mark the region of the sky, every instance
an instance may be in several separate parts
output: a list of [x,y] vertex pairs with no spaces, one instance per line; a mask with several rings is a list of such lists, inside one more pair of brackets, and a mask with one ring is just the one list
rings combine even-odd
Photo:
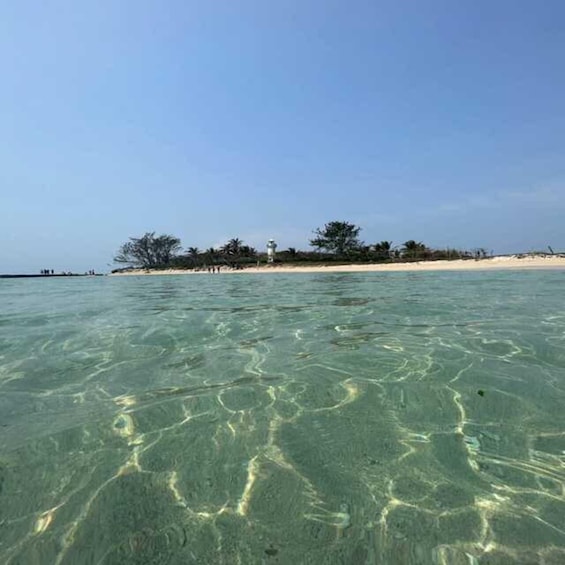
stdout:
[[119,245],[150,230],[180,237],[184,247],[208,248],[235,236],[264,251],[267,238],[274,237],[280,248],[307,248],[314,229],[334,220],[350,221],[362,227],[360,236],[367,244],[386,239],[398,244],[411,238],[435,247],[485,248],[498,254],[543,249],[565,250],[565,1],[479,0],[456,2],[449,0],[270,0],[121,0],[20,0],[0,6],[0,273],[37,272],[41,269],[108,272]]

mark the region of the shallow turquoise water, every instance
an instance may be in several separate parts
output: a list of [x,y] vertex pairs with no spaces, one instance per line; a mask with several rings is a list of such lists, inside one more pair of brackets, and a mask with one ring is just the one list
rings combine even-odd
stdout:
[[0,281],[0,563],[21,564],[350,563],[565,563],[565,271],[507,272],[470,273],[398,273],[291,275],[219,275]]

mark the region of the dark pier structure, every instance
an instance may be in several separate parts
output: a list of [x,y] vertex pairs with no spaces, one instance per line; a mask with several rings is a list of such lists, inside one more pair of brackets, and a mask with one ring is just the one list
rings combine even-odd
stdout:
[[28,278],[51,278],[74,277],[84,277],[101,276],[105,276],[102,274],[82,274],[78,273],[60,274],[0,274],[0,279]]

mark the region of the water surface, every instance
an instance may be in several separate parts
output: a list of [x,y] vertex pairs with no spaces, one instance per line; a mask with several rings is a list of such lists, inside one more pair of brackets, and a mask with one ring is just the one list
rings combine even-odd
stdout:
[[565,271],[530,272],[219,275],[0,281],[0,562],[10,564],[218,564],[565,563]]

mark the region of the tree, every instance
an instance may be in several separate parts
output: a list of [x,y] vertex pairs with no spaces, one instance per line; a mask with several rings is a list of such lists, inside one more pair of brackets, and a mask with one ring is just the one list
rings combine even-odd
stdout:
[[115,263],[122,263],[141,268],[155,268],[168,266],[175,255],[181,249],[181,243],[179,239],[171,235],[164,234],[159,236],[155,236],[155,232],[148,232],[139,238],[130,238],[130,241],[122,245],[119,249],[114,259]]
[[246,245],[242,245],[240,249],[240,256],[242,257],[255,258],[257,254],[257,250],[253,247]]
[[392,248],[392,241],[384,240],[374,245],[374,252],[381,258],[389,258],[391,254]]
[[214,263],[216,262],[216,259],[218,259],[220,255],[219,251],[212,247],[209,247],[204,253],[206,260],[211,262]]
[[192,266],[195,266],[199,264],[201,251],[196,247],[189,247],[186,251],[186,257],[188,258],[189,262]]
[[426,245],[421,242],[417,242],[414,240],[408,240],[403,244],[402,253],[405,256],[411,258],[424,257],[429,254],[430,250]]
[[227,255],[235,256],[239,256],[241,254],[243,241],[238,238],[232,238],[222,247],[221,251]]
[[310,240],[310,245],[320,250],[324,249],[329,252],[336,253],[340,255],[347,254],[357,249],[362,245],[357,236],[362,229],[346,221],[333,221],[326,224],[323,229],[317,228],[314,232],[316,237]]

